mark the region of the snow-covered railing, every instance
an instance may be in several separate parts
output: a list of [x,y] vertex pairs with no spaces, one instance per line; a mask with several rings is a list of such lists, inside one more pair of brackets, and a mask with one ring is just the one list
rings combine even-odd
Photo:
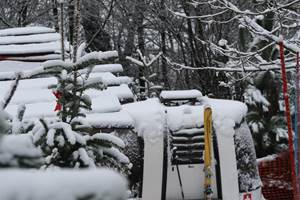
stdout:
[[127,199],[127,182],[124,177],[113,171],[106,169],[99,170],[73,170],[51,171],[18,170],[0,170],[0,200],[23,200],[27,199],[34,200],[81,200],[94,199],[119,200],[123,200]]

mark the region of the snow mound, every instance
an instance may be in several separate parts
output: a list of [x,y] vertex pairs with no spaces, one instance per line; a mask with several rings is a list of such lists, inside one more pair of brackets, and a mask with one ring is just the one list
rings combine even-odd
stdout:
[[40,171],[18,170],[2,170],[0,173],[0,200],[8,200],[12,199],[17,200],[25,200],[29,199],[34,200],[67,200],[90,199],[125,200],[127,195],[127,184],[126,179],[113,171],[105,169],[99,170],[74,170],[52,171],[48,171],[44,172]]
[[145,101],[128,104],[127,104],[123,106],[123,110],[129,113],[129,115],[133,118],[135,127],[136,132],[137,131],[138,135],[155,142],[156,138],[162,135],[165,122],[165,111],[164,107],[160,103],[158,99],[154,98],[153,99],[149,99]]

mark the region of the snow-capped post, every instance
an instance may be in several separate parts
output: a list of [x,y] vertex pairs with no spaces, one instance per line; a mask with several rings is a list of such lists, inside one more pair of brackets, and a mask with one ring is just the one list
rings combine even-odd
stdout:
[[285,104],[285,112],[288,130],[288,134],[289,138],[288,142],[289,144],[289,155],[291,163],[291,175],[293,190],[293,195],[295,200],[296,200],[297,187],[296,182],[295,164],[294,151],[293,137],[292,124],[291,116],[289,99],[288,90],[287,79],[285,62],[284,53],[284,43],[283,38],[281,35],[279,43],[280,49],[280,57],[282,74],[283,88],[283,92]]
[[210,106],[206,106],[204,110],[204,123],[205,137],[205,141],[204,160],[204,169],[205,177],[204,186],[204,190],[205,200],[211,200],[213,192],[212,189],[212,172],[211,168],[212,164],[212,110]]

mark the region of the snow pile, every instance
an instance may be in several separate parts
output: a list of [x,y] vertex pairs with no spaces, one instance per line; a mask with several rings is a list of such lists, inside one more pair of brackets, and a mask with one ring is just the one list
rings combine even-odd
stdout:
[[145,101],[128,104],[127,104],[123,106],[123,110],[129,113],[129,115],[133,118],[135,123],[134,124],[135,130],[138,134],[140,136],[144,137],[145,140],[147,140],[155,142],[157,137],[161,136],[162,133],[163,135],[163,131],[165,124],[165,111],[164,107],[160,104],[159,100],[155,98],[151,99],[149,99]]
[[184,106],[172,107],[168,107],[167,110],[167,121],[169,129],[173,131],[177,131],[181,129],[199,128],[203,126],[203,116],[204,110],[203,106],[194,106],[182,105]]
[[12,199],[17,200],[68,200],[91,199],[121,200],[125,200],[127,195],[127,183],[125,179],[115,172],[107,169],[103,169],[101,170],[74,170],[52,171],[40,172],[42,171],[31,171],[9,170],[2,170],[0,173],[0,200],[10,200]]
[[88,124],[88,125],[93,127],[94,128],[133,128],[135,124],[133,120],[129,114],[123,111],[120,112],[104,113],[98,113],[88,114],[85,119],[81,119],[83,124]]
[[162,91],[160,95],[161,98],[164,99],[193,99],[197,98],[202,97],[202,93],[200,91],[196,90],[178,90],[176,91]]
[[[219,127],[226,130],[231,129],[232,132],[235,124],[239,124],[245,116],[247,112],[247,108],[246,105],[240,102],[228,100],[223,100],[213,99],[206,97],[199,98],[201,105],[194,106],[184,105],[176,107],[168,107],[167,110],[168,115],[167,122],[169,127],[172,131],[176,131],[182,129],[195,128],[199,128],[203,126],[204,106],[209,105],[212,109],[214,125],[216,126],[215,128]],[[232,136],[234,134],[227,132]],[[223,130],[221,133],[225,133]]]
[[42,163],[42,153],[40,149],[35,147],[33,143],[33,140],[32,135],[28,134],[23,134],[19,135],[6,135],[1,138],[0,143],[0,165],[3,166],[15,166],[15,167],[23,165],[24,166],[30,166],[34,167],[36,165],[34,164]]

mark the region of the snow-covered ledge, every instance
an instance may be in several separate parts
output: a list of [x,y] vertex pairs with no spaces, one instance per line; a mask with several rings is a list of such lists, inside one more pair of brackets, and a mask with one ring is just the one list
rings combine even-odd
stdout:
[[123,200],[127,199],[127,180],[115,172],[107,169],[102,169],[96,170],[73,170],[51,171],[20,170],[0,170],[0,200],[23,200],[27,199],[34,200],[73,200],[84,199],[90,197],[95,199]]

